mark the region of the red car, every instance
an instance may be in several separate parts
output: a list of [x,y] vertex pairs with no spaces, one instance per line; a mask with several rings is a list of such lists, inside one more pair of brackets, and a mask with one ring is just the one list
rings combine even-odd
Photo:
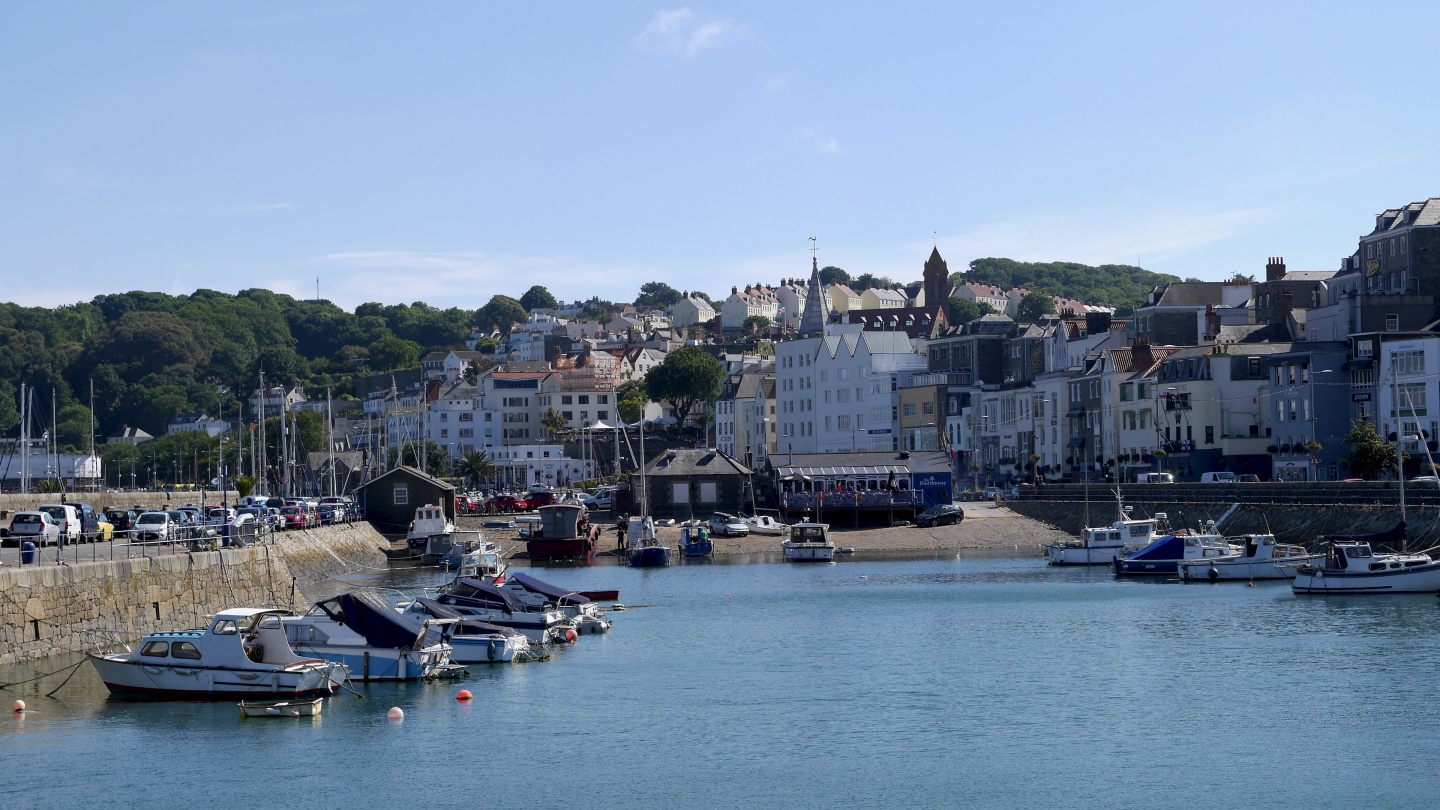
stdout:
[[527,500],[511,495],[501,495],[492,499],[487,506],[488,511],[495,512],[508,512],[527,511],[531,508],[531,504]]
[[310,517],[308,512],[305,508],[298,506],[286,506],[281,508],[280,514],[285,529],[302,529],[309,528],[310,522]]
[[552,492],[544,491],[532,492],[527,496],[527,501],[531,509],[541,506],[553,504],[557,502],[557,496]]

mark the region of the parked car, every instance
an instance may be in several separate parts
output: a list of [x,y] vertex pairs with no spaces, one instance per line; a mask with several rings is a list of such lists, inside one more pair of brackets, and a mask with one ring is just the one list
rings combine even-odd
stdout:
[[494,512],[508,512],[527,511],[532,507],[526,499],[507,494],[494,497],[487,505],[487,511]]
[[297,505],[295,506],[285,506],[280,509],[280,514],[284,522],[283,527],[288,530],[295,529],[304,529],[309,527],[309,512],[302,507]]
[[712,535],[728,537],[735,536],[748,536],[750,527],[738,517],[720,512],[714,512],[710,518],[708,524]]
[[156,511],[142,513],[136,518],[135,527],[132,536],[134,542],[147,542],[154,541],[159,542],[174,539],[174,519],[170,512]]
[[537,491],[528,493],[525,499],[531,509],[541,506],[553,504],[557,502],[556,494],[552,491]]
[[106,517],[112,526],[115,532],[130,532],[133,528],[137,514],[127,509],[110,509],[105,512]]
[[1142,473],[1137,476],[1137,483],[1144,484],[1171,484],[1175,483],[1173,473],[1163,472],[1157,473]]
[[920,513],[915,519],[915,525],[921,527],[928,527],[953,524],[960,522],[964,517],[963,509],[959,506],[947,504],[933,506]]
[[318,509],[321,526],[343,522],[344,510],[340,504],[332,503],[322,503]]
[[205,521],[204,525],[207,527],[219,527],[224,526],[232,522],[235,518],[237,514],[236,510],[228,508],[223,507],[210,507],[205,517]]
[[1261,481],[1256,474],[1241,474],[1236,480],[1237,483],[1258,483]]
[[193,537],[196,526],[193,515],[185,511],[177,509],[165,511],[171,518],[171,539],[178,540],[185,540]]
[[109,540],[113,533],[113,525],[104,519],[104,514],[87,503],[74,504],[81,521],[81,541]]
[[41,505],[36,509],[49,515],[59,528],[59,539],[64,542],[78,542],[81,536],[82,526],[78,509],[74,505],[62,504],[48,504]]
[[35,511],[20,511],[13,516],[6,535],[7,542],[11,541],[17,546],[26,541],[36,542],[38,546],[53,545],[58,543],[60,528],[47,512]]

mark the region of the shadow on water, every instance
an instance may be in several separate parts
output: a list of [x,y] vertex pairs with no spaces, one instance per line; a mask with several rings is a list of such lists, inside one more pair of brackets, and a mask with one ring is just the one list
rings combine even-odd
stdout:
[[[236,705],[111,701],[87,663],[53,701],[42,697],[61,676],[0,693],[25,698],[33,712],[0,719],[0,800],[11,806],[129,805],[136,795],[159,808],[209,803],[273,805],[281,794],[293,803],[358,808],[454,804],[457,794],[478,793],[496,802],[597,807],[666,806],[1098,807],[1426,807],[1440,791],[1440,778],[1413,764],[1440,749],[1440,708],[1424,698],[1440,652],[1440,599],[1425,597],[1294,597],[1284,583],[1194,583],[1118,580],[1105,569],[1048,569],[1038,557],[948,553],[924,559],[847,559],[834,565],[790,565],[727,559],[642,570],[612,564],[545,568],[541,578],[573,590],[619,588],[625,605],[609,635],[583,637],[541,663],[474,666],[462,681],[361,686],[365,698],[337,694],[318,718],[241,719]],[[411,567],[358,581],[412,591],[444,580],[433,570]],[[0,683],[32,674],[27,666],[0,669]],[[178,772],[186,790],[157,789]],[[461,687],[477,695],[468,705],[453,699]],[[401,723],[384,717],[391,705],[405,710]],[[42,661],[45,672],[77,659]],[[1239,767],[1259,755],[1265,767]]]

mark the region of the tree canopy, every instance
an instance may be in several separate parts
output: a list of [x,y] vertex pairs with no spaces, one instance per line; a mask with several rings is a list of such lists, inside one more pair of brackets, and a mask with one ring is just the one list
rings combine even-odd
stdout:
[[1137,266],[1111,264],[1092,266],[1071,262],[1020,262],[1004,258],[981,258],[971,262],[967,273],[951,275],[956,284],[968,282],[988,284],[1005,289],[1016,287],[1040,291],[1093,304],[1121,304],[1143,299],[1153,287],[1181,280],[1175,276],[1147,271]]
[[518,300],[502,295],[494,295],[484,306],[475,313],[475,320],[481,328],[493,328],[505,331],[515,324],[525,322],[529,316],[525,307]]
[[822,284],[828,285],[836,283],[847,285],[851,282],[851,276],[844,270],[835,266],[827,266],[819,269],[819,276]]
[[1353,476],[1366,479],[1374,479],[1385,473],[1396,470],[1397,464],[1397,452],[1396,447],[1388,443],[1377,433],[1374,423],[1370,420],[1362,417],[1354,420],[1343,441],[1349,452],[1348,465]]
[[520,305],[527,311],[542,308],[554,309],[558,306],[558,302],[545,286],[535,285],[530,288],[519,300]]
[[895,282],[888,278],[883,276],[876,276],[870,273],[866,273],[854,279],[852,283],[848,285],[852,290],[858,293],[871,288],[882,288],[892,286]]
[[674,404],[678,421],[683,425],[694,407],[714,402],[725,376],[724,366],[719,360],[699,347],[689,345],[670,352],[661,363],[650,370],[645,379],[645,390],[652,400],[667,400]]
[[1016,313],[1018,321],[1033,322],[1037,321],[1044,315],[1056,313],[1056,307],[1053,297],[1043,292],[1032,291],[1026,293],[1018,304]]
[[680,291],[663,282],[653,281],[642,285],[639,294],[633,303],[637,306],[664,307],[677,303],[681,297]]
[[948,320],[951,325],[959,325],[975,319],[985,314],[991,314],[994,310],[988,303],[978,302],[955,295],[948,300],[947,313]]

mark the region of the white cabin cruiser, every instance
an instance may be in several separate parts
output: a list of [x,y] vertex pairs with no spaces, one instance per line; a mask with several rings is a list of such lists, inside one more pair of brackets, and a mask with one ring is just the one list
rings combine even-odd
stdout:
[[456,623],[449,627],[450,661],[462,664],[511,662],[528,654],[531,648],[529,640],[523,633],[513,629],[466,618],[459,612],[432,599],[419,598],[398,607],[404,615],[422,620],[431,619],[455,619]]
[[473,578],[461,578],[452,583],[447,590],[436,597],[436,601],[468,619],[476,619],[492,624],[513,629],[525,634],[533,643],[548,643],[563,637],[566,631],[572,629],[570,621],[556,610],[531,611],[525,602],[502,588]]
[[1142,548],[1149,545],[1154,539],[1157,523],[1155,519],[1135,520],[1121,519],[1106,527],[1085,528],[1079,541],[1068,542],[1048,546],[1045,553],[1047,564],[1057,566],[1077,566],[1110,565],[1118,558],[1124,556],[1127,547]]
[[837,548],[829,536],[829,524],[809,523],[797,523],[790,526],[782,545],[785,560],[798,562],[821,561],[832,561]]
[[572,620],[578,633],[597,634],[607,632],[611,626],[611,622],[603,618],[603,614],[595,602],[582,594],[566,590],[542,581],[518,570],[501,587],[525,603],[530,611],[555,611]]
[[1183,561],[1177,563],[1179,579],[1191,581],[1222,581],[1268,579],[1288,579],[1294,576],[1295,567],[1304,564],[1314,564],[1323,560],[1323,555],[1311,553],[1301,546],[1278,543],[1272,534],[1256,534],[1228,538],[1231,544],[1240,546],[1243,550],[1238,554]]
[[1440,563],[1425,554],[1374,553],[1371,543],[1403,543],[1406,536],[1404,521],[1388,531],[1369,535],[1329,536],[1323,563],[1299,565],[1291,582],[1293,592],[1297,594],[1373,594],[1440,593]]
[[755,534],[775,536],[782,536],[787,526],[779,520],[769,515],[757,515],[757,516],[741,518],[748,527],[751,534]]
[[436,620],[417,619],[400,615],[385,601],[373,593],[353,592],[319,602],[305,615],[283,617],[281,621],[290,644],[295,650],[346,665],[353,679],[365,681],[395,680],[404,681],[427,678],[450,659],[451,648],[444,640],[445,633]]
[[[407,546],[413,550],[423,550],[429,553],[433,552],[431,538],[443,539],[447,551],[451,536],[455,533],[455,525],[448,517],[444,509],[438,505],[428,504],[416,509],[415,516],[409,525],[407,532]],[[444,550],[440,550],[440,555],[444,555]]]
[[99,651],[87,654],[107,688],[115,695],[201,700],[245,698],[293,699],[331,695],[348,676],[343,664],[297,655],[288,643],[280,618],[290,614],[289,610],[236,608],[219,612],[207,629],[154,633],[144,636],[135,652],[123,644],[124,652]]

